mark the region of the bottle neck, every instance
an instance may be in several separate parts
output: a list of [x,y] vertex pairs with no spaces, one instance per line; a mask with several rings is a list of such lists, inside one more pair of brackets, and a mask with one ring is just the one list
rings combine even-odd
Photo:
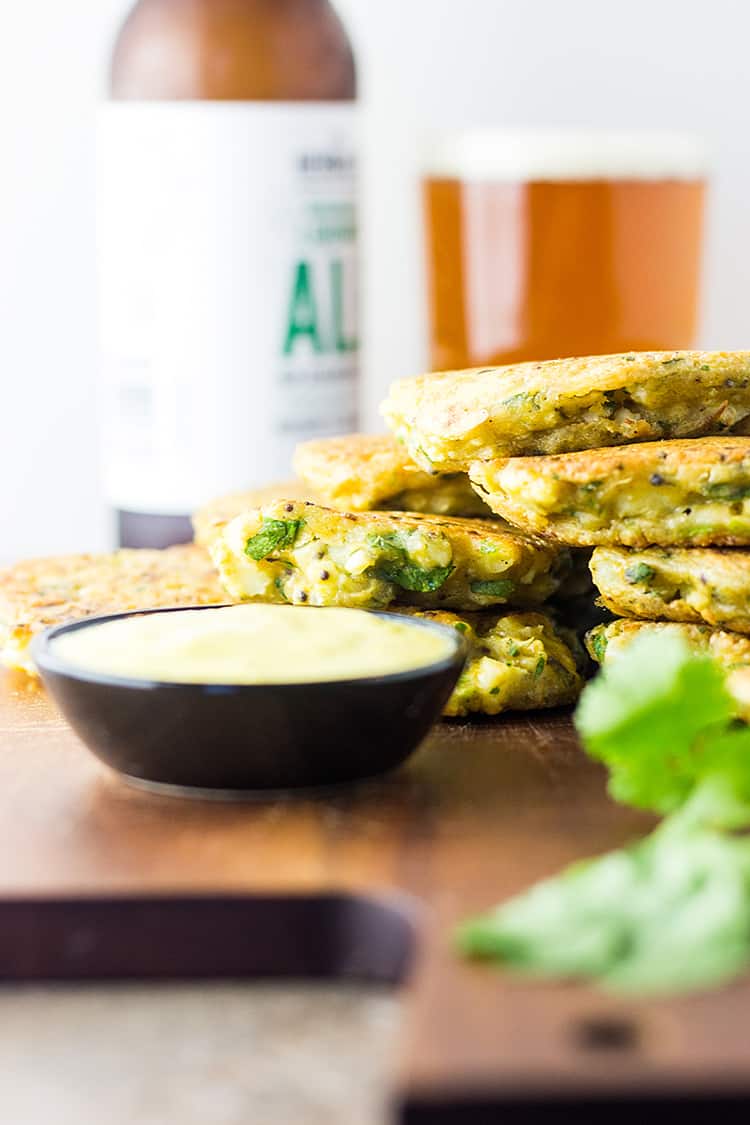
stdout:
[[111,94],[115,99],[160,100],[211,100],[333,101],[354,99],[356,92],[354,61],[347,34],[329,0],[140,0],[125,22],[116,42],[111,69]]

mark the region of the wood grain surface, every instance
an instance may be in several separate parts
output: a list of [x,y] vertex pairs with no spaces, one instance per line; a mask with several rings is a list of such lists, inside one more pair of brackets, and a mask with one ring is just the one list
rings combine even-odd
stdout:
[[486,908],[572,860],[621,844],[649,827],[649,818],[615,806],[605,796],[602,772],[580,752],[567,714],[439,725],[409,764],[388,777],[332,792],[234,803],[159,798],[128,787],[97,764],[26,678],[0,674],[0,971],[5,978],[112,976],[318,975],[403,981],[408,1000],[399,1074],[394,1076],[394,1111],[406,1122],[494,1121],[501,1110],[525,1121],[575,1098],[577,1114],[605,1099],[691,1098],[715,1114],[720,1100],[741,1111],[750,1090],[750,988],[744,983],[711,994],[660,1002],[624,1001],[582,986],[523,983],[497,970],[463,963],[451,951],[451,928],[469,913]]

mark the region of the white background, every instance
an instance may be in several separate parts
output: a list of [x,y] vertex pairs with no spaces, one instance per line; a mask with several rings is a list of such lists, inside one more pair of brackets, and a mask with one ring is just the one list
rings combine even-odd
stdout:
[[[364,249],[365,253],[366,421],[375,424],[374,406],[389,378],[419,370],[424,358],[420,247],[414,168],[418,140],[428,128],[470,125],[594,125],[686,127],[704,132],[712,142],[716,166],[707,261],[703,339],[709,347],[748,347],[747,310],[750,297],[750,7],[745,0],[380,0],[340,0],[358,50],[365,111]],[[94,396],[96,380],[96,312],[93,216],[94,108],[103,88],[108,47],[129,0],[0,0],[0,558],[104,546],[110,531],[99,490]]]

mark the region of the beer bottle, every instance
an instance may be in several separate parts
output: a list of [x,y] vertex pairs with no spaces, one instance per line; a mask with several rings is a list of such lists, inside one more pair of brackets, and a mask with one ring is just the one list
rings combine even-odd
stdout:
[[329,0],[139,0],[126,19],[114,46],[108,103],[102,108],[99,138],[98,226],[103,384],[101,401],[105,490],[116,515],[121,546],[162,546],[190,539],[189,512],[214,495],[287,477],[292,449],[299,440],[357,429],[357,392],[355,154],[355,69],[350,42]]

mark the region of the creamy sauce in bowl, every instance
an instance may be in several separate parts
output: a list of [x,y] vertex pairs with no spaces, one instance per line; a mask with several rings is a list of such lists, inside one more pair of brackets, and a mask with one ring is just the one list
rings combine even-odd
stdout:
[[440,631],[396,616],[384,617],[354,609],[293,607],[274,605],[241,605],[197,610],[181,610],[129,616],[76,628],[53,638],[49,652],[70,667],[97,674],[165,683],[223,684],[282,684],[327,682],[367,678],[412,671],[449,659],[456,652],[456,641]]

